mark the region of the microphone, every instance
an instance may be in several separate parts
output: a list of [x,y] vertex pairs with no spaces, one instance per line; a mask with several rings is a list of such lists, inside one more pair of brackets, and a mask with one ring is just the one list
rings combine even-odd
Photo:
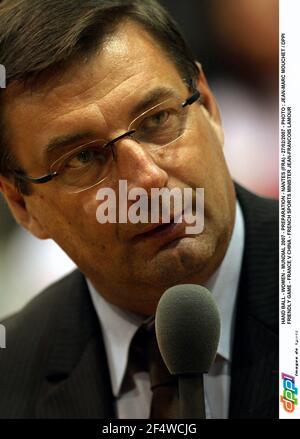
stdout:
[[181,418],[192,418],[205,419],[205,408],[203,382],[203,374],[207,373],[215,358],[220,335],[220,317],[216,303],[210,292],[204,287],[193,284],[182,284],[167,289],[161,297],[157,307],[155,322],[156,337],[161,355],[170,373],[178,376],[178,381],[180,412]]

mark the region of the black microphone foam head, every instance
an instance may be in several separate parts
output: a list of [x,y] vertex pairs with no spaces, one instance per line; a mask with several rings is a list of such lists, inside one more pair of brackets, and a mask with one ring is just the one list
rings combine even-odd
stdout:
[[160,300],[156,311],[155,324],[156,334],[159,347],[163,359],[171,374],[177,375],[182,374],[203,373],[207,373],[215,358],[220,335],[220,318],[218,309],[212,294],[204,287],[194,284],[183,284],[172,287],[165,291]]

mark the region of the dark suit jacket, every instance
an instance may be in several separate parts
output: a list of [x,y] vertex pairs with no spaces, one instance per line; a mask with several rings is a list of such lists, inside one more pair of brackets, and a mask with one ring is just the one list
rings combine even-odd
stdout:
[[[0,418],[115,418],[110,378],[100,326],[83,276],[77,269],[32,300],[22,311],[3,322],[7,330],[7,349],[0,349]],[[237,302],[230,402],[230,418],[278,418],[278,214],[276,202],[260,198],[237,186],[238,196],[245,220],[245,250]]]

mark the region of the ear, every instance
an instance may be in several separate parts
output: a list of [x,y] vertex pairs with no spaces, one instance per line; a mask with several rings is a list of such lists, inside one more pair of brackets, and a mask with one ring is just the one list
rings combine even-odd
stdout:
[[10,209],[10,210],[18,224],[19,224],[26,229],[33,235],[40,239],[48,239],[49,237],[45,230],[31,211],[28,201],[29,196],[23,196],[18,190],[13,183],[4,176],[0,176],[0,189]]
[[224,145],[224,134],[221,119],[220,112],[215,98],[209,86],[202,68],[201,64],[197,61],[196,63],[199,69],[199,74],[197,86],[200,92],[203,111],[204,111],[208,120],[215,132],[222,146]]

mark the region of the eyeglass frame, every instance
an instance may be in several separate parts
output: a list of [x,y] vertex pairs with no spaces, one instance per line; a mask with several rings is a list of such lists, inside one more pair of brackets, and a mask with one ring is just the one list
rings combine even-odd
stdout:
[[[60,173],[56,171],[50,173],[39,177],[35,177],[29,176],[22,172],[17,170],[12,170],[12,173],[18,178],[30,183],[37,184],[43,184],[48,182],[52,180],[56,177],[60,175]],[[124,138],[132,136],[137,130],[129,130],[104,144],[101,148],[106,148],[110,147],[112,151],[113,158],[114,160],[114,154],[112,146],[117,142]],[[199,90],[195,89],[195,90],[181,105],[182,109],[189,105],[191,105],[201,98],[201,94],[200,94]],[[86,146],[83,144],[79,146]]]

